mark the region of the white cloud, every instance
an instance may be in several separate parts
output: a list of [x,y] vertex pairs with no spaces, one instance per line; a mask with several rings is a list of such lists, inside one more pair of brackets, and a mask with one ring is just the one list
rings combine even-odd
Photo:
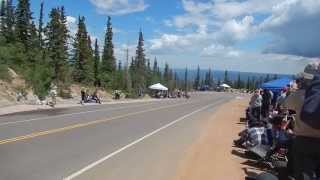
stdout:
[[269,13],[273,7],[282,0],[269,0],[261,2],[261,0],[254,0],[238,1],[234,1],[230,0],[232,1],[219,1],[215,3],[212,9],[212,13],[216,14],[217,17],[221,19],[231,19],[236,17],[248,15],[252,15],[256,13],[263,14]]
[[183,39],[183,37],[181,36],[170,34],[163,34],[159,39],[155,39],[151,40],[151,42],[152,44],[150,49],[154,50],[155,49],[159,49],[165,47],[178,47],[183,46],[190,45],[190,43],[187,39]]
[[320,55],[320,36],[319,32],[320,28],[320,24],[319,20],[320,14],[320,0],[286,0],[273,7],[271,16],[266,19],[260,26],[261,31],[268,32],[272,34],[274,38],[272,44],[271,43],[266,51],[267,52],[285,53],[309,57],[319,57]]
[[172,27],[173,25],[172,21],[167,19],[163,21],[163,23],[165,26]]
[[69,30],[71,35],[74,36],[76,34],[77,30],[77,18],[76,18],[72,16],[68,16],[66,17],[67,19],[67,26]]
[[234,48],[229,46],[225,46],[218,44],[213,44],[208,47],[206,47],[202,50],[201,54],[202,56],[211,57],[239,57],[241,54],[242,53],[238,50]]
[[112,15],[123,15],[138,12],[144,11],[148,6],[149,5],[145,4],[144,0],[90,0],[91,3],[96,6],[97,9],[99,13],[103,14]]
[[[296,73],[302,70],[305,65],[313,59],[312,57],[320,57],[320,23],[319,19],[320,15],[320,0],[269,0],[261,2],[261,0],[210,0],[206,1],[188,0],[181,0],[184,12],[162,22],[168,27],[172,28],[176,31],[169,33],[160,33],[149,42],[151,54],[170,62],[178,67],[183,59],[183,64],[204,65],[212,66],[212,64],[219,69],[227,69],[245,71],[281,73]],[[259,44],[259,49],[241,50],[242,44],[247,45],[248,41]],[[253,45],[248,44],[250,49]]]
[[247,39],[248,37],[253,35],[255,32],[253,24],[254,22],[254,17],[252,16],[245,16],[243,19],[238,21],[234,19],[226,21],[221,27],[221,28],[217,33],[216,37],[217,41],[223,44],[232,45],[239,41]]
[[127,60],[127,49],[128,51],[128,55],[129,59],[128,60],[130,64],[131,60],[131,57],[135,57],[136,45],[134,44],[115,44],[115,48],[114,50],[116,59],[119,61],[121,61],[123,65],[125,65]]

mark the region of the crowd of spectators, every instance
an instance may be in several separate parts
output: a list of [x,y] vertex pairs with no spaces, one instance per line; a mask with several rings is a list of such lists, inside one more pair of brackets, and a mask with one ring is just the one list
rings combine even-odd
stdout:
[[246,155],[255,157],[257,164],[263,165],[268,167],[268,171],[256,177],[248,177],[248,179],[267,180],[274,180],[272,179],[284,180],[288,179],[295,180],[320,180],[320,62],[313,62],[308,65],[303,72],[297,75],[296,80],[279,92],[271,89],[260,89],[256,90],[251,99],[246,114],[246,129],[239,133],[239,139],[233,141],[235,145],[246,150]]

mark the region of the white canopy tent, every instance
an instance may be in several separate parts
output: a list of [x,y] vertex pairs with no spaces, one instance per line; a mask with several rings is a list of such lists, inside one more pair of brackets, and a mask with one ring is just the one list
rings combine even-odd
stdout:
[[221,84],[220,87],[226,88],[230,88],[232,87],[226,84]]
[[168,88],[159,83],[149,86],[149,89],[163,91],[168,91]]

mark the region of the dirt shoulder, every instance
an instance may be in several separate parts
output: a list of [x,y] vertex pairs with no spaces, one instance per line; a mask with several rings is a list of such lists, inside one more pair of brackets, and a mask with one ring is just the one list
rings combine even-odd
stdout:
[[237,137],[239,132],[244,128],[244,124],[240,122],[240,118],[244,116],[244,112],[249,100],[247,99],[240,99],[234,100],[222,106],[210,119],[198,141],[187,151],[186,158],[182,161],[174,180],[245,180],[245,159],[234,153],[235,149],[232,144],[232,141]]

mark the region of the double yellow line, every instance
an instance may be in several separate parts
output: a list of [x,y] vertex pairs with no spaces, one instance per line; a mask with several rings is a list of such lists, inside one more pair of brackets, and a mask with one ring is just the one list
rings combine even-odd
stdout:
[[58,133],[68,131],[75,129],[86,127],[90,126],[107,122],[112,120],[124,118],[131,116],[149,112],[175,107],[188,104],[193,104],[189,102],[185,103],[176,104],[172,105],[158,108],[155,108],[147,110],[136,112],[114,117],[102,120],[91,121],[91,122],[77,124],[64,127],[55,129],[48,130],[44,131],[36,132],[29,134],[12,138],[1,140],[0,141],[0,145],[11,143],[19,141],[26,140],[42,136]]

